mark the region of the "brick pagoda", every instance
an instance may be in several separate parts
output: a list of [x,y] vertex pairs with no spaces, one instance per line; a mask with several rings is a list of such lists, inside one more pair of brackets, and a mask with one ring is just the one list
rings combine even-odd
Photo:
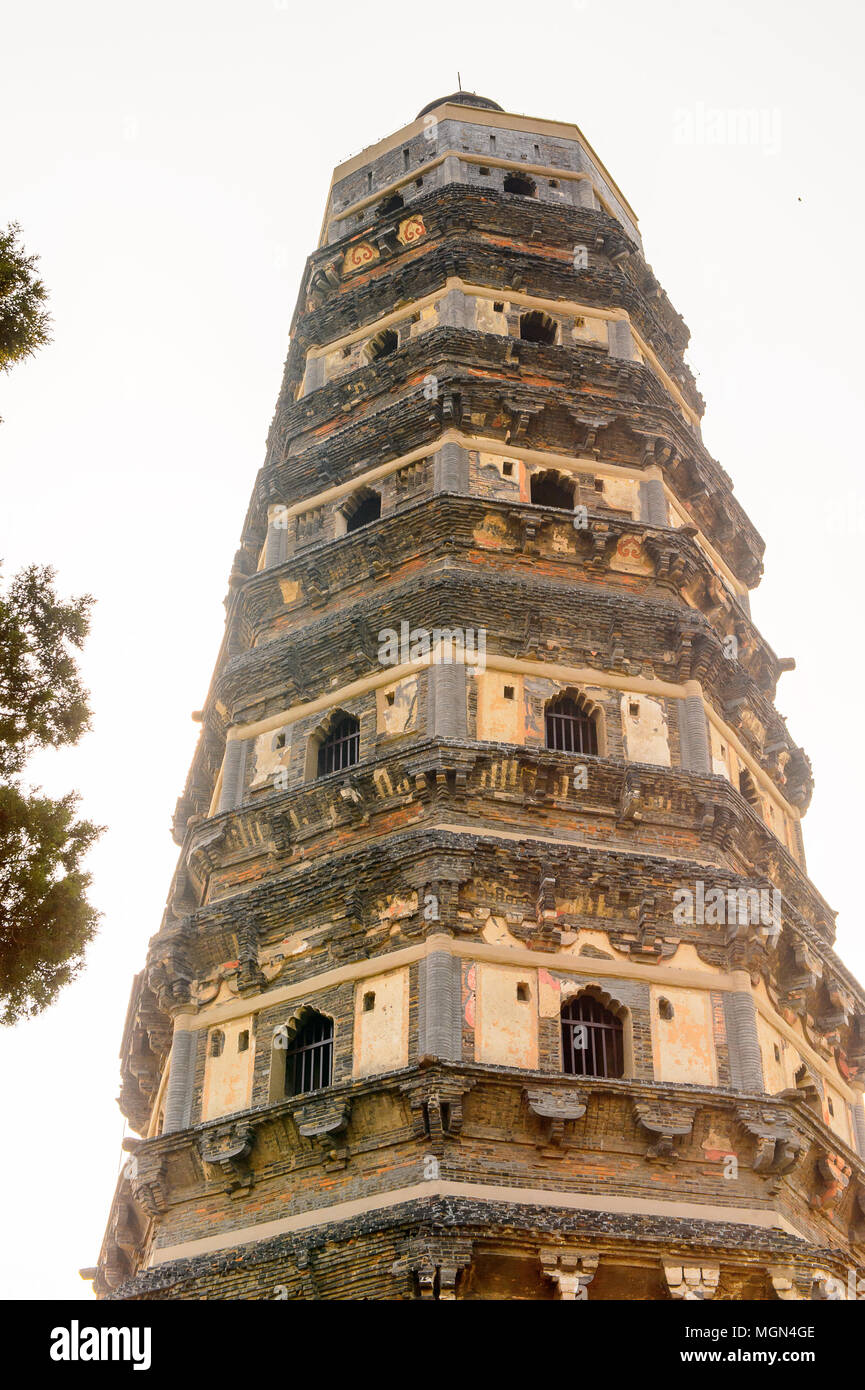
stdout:
[[778,677],[794,663],[777,657],[749,617],[749,590],[759,583],[763,543],[701,439],[702,401],[683,356],[689,333],[645,260],[634,211],[576,126],[508,114],[491,100],[458,92],[335,170],[320,240],[304,271],[282,389],[229,581],[225,635],[201,718],[201,737],[174,822],[180,856],[163,921],[133,989],[123,1041],[122,1108],[134,1131],[95,1276],[98,1295],[121,1299],[813,1299],[851,1297],[865,1271],[865,997],[833,951],[834,915],[807,876],[800,823],[811,793],[810,763],[774,706]]

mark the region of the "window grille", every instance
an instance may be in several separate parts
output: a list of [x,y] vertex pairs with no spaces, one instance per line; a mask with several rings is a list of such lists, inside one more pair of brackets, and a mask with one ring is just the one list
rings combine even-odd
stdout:
[[333,1021],[314,1011],[310,1014],[295,1034],[286,1053],[285,1090],[287,1095],[294,1096],[325,1088],[331,1084],[333,1056]]
[[550,702],[545,710],[545,721],[546,747],[561,752],[595,755],[598,751],[597,732],[595,722],[582,700],[564,696]]
[[318,751],[318,776],[323,776],[343,769],[356,764],[359,760],[360,722],[351,716],[345,715],[335,720]]
[[591,995],[583,994],[566,1001],[561,1010],[563,1068],[565,1074],[605,1077],[622,1077],[624,1070],[623,1023]]

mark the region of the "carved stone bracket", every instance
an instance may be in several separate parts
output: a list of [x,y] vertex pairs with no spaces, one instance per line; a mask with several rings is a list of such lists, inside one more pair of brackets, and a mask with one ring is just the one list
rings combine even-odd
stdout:
[[408,1099],[411,1123],[414,1137],[429,1139],[434,1150],[442,1145],[445,1139],[459,1137],[463,1120],[463,1100],[475,1083],[462,1078],[443,1075],[428,1075],[407,1083],[399,1088]]
[[805,1269],[795,1266],[769,1266],[767,1270],[776,1298],[786,1301],[810,1301],[815,1272],[809,1268]]
[[248,1162],[255,1140],[255,1130],[249,1122],[233,1121],[222,1125],[200,1136],[198,1142],[199,1154],[205,1165],[216,1171],[227,1195],[237,1196],[249,1191],[254,1180]]
[[813,1209],[831,1214],[836,1212],[849,1186],[852,1170],[839,1155],[833,1152],[826,1152],[817,1161],[817,1171],[824,1184],[823,1191],[813,1194],[810,1204]]
[[349,1098],[324,1095],[307,1101],[293,1112],[294,1122],[301,1136],[312,1141],[322,1152],[322,1157],[327,1160],[324,1171],[337,1171],[345,1167],[349,1156],[349,1149],[343,1141],[347,1130],[351,1111],[351,1102]]
[[803,941],[797,940],[790,944],[789,954],[780,984],[778,998],[782,1014],[789,1021],[800,1015],[806,1015],[808,1008],[808,998],[815,989],[822,975],[822,962],[817,954]]
[[689,1265],[684,1262],[663,1261],[665,1278],[672,1298],[687,1301],[704,1301],[712,1299],[717,1291],[720,1278],[720,1268],[718,1264],[712,1263],[697,1265]]
[[646,1155],[647,1159],[671,1162],[677,1159],[678,1155],[674,1150],[675,1141],[691,1135],[697,1111],[697,1105],[669,1101],[662,1099],[634,1101],[634,1113],[639,1125],[648,1133],[652,1141],[647,1148]]
[[788,1125],[781,1111],[769,1106],[739,1104],[737,1108],[737,1119],[744,1130],[756,1140],[756,1151],[752,1166],[754,1171],[779,1175],[787,1172],[794,1167],[804,1146],[803,1141]]
[[124,1174],[135,1202],[148,1216],[155,1217],[166,1210],[166,1192],[163,1156],[145,1153],[135,1153],[125,1166]]
[[579,1120],[585,1115],[590,1093],[576,1088],[559,1089],[553,1088],[527,1087],[523,1092],[530,1111],[541,1119],[543,1126],[542,1146],[548,1145],[558,1148],[563,1144],[565,1123]]
[[471,1263],[472,1245],[470,1241],[447,1235],[434,1233],[424,1233],[406,1240],[401,1256],[392,1266],[392,1273],[397,1276],[409,1273],[414,1279],[417,1298],[429,1301],[454,1301],[456,1297],[456,1285],[460,1270]]
[[586,1301],[588,1297],[588,1287],[595,1275],[600,1257],[597,1252],[584,1250],[566,1251],[555,1248],[542,1248],[539,1253],[540,1262],[544,1276],[556,1283],[562,1301]]

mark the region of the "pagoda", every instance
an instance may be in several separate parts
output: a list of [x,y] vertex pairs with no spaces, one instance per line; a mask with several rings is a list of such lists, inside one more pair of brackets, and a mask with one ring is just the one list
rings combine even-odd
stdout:
[[750,618],[749,593],[761,576],[763,543],[701,437],[702,400],[684,356],[689,332],[645,260],[635,212],[576,125],[509,114],[493,101],[462,91],[429,104],[411,123],[335,169],[319,242],[304,271],[280,395],[229,580],[225,634],[202,712],[200,739],[173,826],[180,853],[163,920],[133,988],[123,1040],[122,1108],[133,1130],[95,1276],[97,1295],[114,1299],[487,1300],[843,1299],[865,1291],[865,994],[833,951],[834,915],[807,875],[800,822],[811,795],[810,764],[775,707],[776,683],[793,662],[777,657]]

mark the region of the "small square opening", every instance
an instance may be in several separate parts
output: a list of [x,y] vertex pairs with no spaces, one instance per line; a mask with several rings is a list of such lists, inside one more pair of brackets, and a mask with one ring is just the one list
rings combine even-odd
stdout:
[[515,687],[506,685],[503,690],[504,698],[507,700],[513,700],[515,697]]
[[238,1053],[242,1053],[249,1049],[249,1030],[244,1029],[238,1035],[238,1040],[237,1049]]
[[370,991],[363,994],[363,1012],[370,1012],[374,1010],[375,1002],[375,992]]
[[517,1000],[520,1002],[529,1002],[530,998],[530,991],[528,983],[524,982],[517,983]]

